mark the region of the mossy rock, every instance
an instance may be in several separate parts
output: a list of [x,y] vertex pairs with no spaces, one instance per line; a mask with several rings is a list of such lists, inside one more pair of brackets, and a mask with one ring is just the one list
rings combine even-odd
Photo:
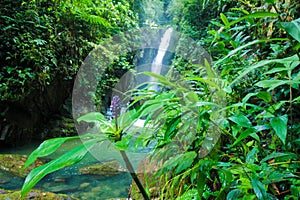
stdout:
[[83,174],[88,174],[105,175],[115,175],[126,172],[126,168],[125,170],[123,167],[118,161],[114,160],[112,161],[110,161],[99,164],[87,166],[84,167],[79,169],[79,171]]
[[[26,199],[35,200],[77,200],[79,199],[63,194],[57,194],[49,192],[44,192],[37,190],[31,190],[23,200],[28,200]],[[0,188],[0,200],[21,200],[21,191],[17,191],[5,190]]]
[[23,178],[25,178],[33,168],[40,166],[46,163],[49,160],[43,159],[37,159],[32,165],[25,169],[23,167],[28,157],[27,155],[9,154],[0,154],[0,170],[4,171],[13,175]]

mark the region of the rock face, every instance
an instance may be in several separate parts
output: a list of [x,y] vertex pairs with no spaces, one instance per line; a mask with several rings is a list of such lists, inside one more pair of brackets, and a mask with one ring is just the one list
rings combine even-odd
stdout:
[[[78,199],[67,195],[61,194],[56,194],[48,192],[44,192],[37,190],[31,190],[28,194],[24,199],[25,200],[29,199],[32,200],[78,200]],[[5,190],[0,188],[0,200],[14,200],[21,199],[20,194],[21,196],[21,192],[19,191],[15,191]]]
[[29,156],[24,155],[10,154],[0,154],[0,170],[4,171],[13,175],[23,178],[25,178],[32,169],[36,167],[40,166],[46,163],[47,161],[48,160],[42,159],[37,159],[34,164],[25,169],[23,167],[28,157]]
[[54,119],[56,115],[60,115],[61,111],[66,99],[70,96],[72,87],[73,85],[72,81],[67,81],[63,80],[63,77],[57,77],[53,82],[42,90],[35,90],[30,94],[26,95],[23,99],[13,100],[4,100],[0,101],[0,145],[11,146],[17,146],[28,143],[32,138],[37,139],[44,139],[42,134],[41,134],[48,125],[48,123]]
[[83,174],[88,174],[105,175],[115,175],[126,172],[126,168],[125,170],[123,167],[118,161],[114,160],[112,161],[106,162],[99,164],[88,166],[79,169],[79,171]]

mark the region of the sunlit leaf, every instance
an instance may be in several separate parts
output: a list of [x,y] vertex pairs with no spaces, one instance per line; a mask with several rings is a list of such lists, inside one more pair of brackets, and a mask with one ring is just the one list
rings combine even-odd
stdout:
[[24,182],[21,193],[22,197],[23,197],[32,189],[35,184],[48,174],[63,168],[70,165],[74,164],[80,161],[91,148],[98,142],[99,142],[99,139],[92,139],[73,149],[67,152],[58,158],[47,163],[41,166],[34,169],[29,173]]
[[44,157],[49,155],[56,151],[62,144],[68,140],[78,138],[78,136],[76,137],[72,137],[58,138],[50,139],[45,141],[36,149],[32,152],[26,161],[24,168],[26,168],[30,165],[35,162],[35,160],[39,157]]
[[242,115],[235,115],[237,116],[233,116],[229,117],[229,119],[237,124],[242,127],[246,127],[248,128],[252,126],[252,123],[251,122],[246,116]]

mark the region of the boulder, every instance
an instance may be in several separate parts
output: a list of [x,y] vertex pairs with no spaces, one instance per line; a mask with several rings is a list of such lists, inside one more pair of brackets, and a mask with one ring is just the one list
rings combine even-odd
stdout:
[[83,174],[88,174],[105,175],[115,175],[126,172],[126,168],[125,170],[123,167],[118,161],[114,160],[112,161],[110,161],[99,164],[87,166],[84,167],[79,169],[79,171]]
[[13,175],[23,178],[25,178],[33,168],[40,166],[46,163],[48,161],[45,159],[37,159],[32,165],[25,169],[23,167],[28,157],[27,155],[9,154],[0,154],[0,170],[4,171]]

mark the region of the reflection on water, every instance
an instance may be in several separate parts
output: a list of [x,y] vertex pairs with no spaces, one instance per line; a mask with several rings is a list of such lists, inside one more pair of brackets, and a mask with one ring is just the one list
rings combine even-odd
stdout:
[[[93,149],[92,154],[88,153],[82,161],[78,163],[48,175],[37,184],[35,188],[51,192],[68,194],[81,199],[97,199],[101,200],[109,198],[127,197],[131,182],[131,176],[127,173],[122,173],[118,175],[107,176],[103,175],[84,175],[79,172],[79,168],[88,165],[92,165],[100,162],[112,160],[118,160],[125,167],[118,151],[114,150],[110,145],[105,144],[97,146]],[[0,171],[0,187],[7,189],[13,190],[21,188],[24,180],[20,178],[6,174]],[[18,148],[0,150],[0,153],[19,154],[30,154],[40,143],[33,143],[33,144]],[[59,150],[52,155],[48,157],[52,159],[57,157],[72,148],[80,144],[80,140],[68,142],[58,149]],[[145,155],[145,153],[128,153],[128,156],[135,167]]]

